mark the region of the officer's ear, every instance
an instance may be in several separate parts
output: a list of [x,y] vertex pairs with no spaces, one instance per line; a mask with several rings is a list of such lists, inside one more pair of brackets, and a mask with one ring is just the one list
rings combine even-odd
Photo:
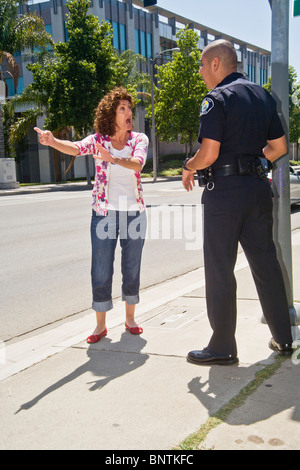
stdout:
[[215,57],[212,61],[212,66],[214,71],[217,71],[220,65],[220,61],[221,62],[219,57]]

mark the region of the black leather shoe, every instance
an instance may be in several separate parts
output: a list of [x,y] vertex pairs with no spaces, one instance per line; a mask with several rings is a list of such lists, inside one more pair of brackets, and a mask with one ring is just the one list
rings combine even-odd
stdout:
[[294,351],[292,347],[292,344],[284,344],[284,345],[277,343],[274,339],[272,337],[269,343],[269,348],[278,353],[279,355],[284,356],[288,356],[292,355]]
[[204,349],[199,351],[197,350],[189,352],[187,357],[187,361],[195,364],[202,365],[229,365],[238,364],[239,360],[236,356],[220,354],[209,350],[208,348],[204,348]]

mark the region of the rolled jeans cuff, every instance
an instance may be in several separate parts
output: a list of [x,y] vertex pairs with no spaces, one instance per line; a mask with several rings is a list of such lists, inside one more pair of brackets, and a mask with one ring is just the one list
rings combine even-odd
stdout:
[[126,301],[128,305],[134,305],[138,304],[140,300],[139,298],[139,294],[135,295],[125,295],[122,291],[122,301]]
[[108,300],[108,301],[99,302],[93,301],[92,306],[93,309],[97,312],[106,312],[113,309],[113,304],[112,300]]

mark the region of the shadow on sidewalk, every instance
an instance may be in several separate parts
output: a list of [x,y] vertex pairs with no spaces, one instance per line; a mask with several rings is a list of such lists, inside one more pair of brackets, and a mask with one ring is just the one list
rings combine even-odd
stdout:
[[[245,393],[245,400],[232,401],[232,410],[225,419],[226,423],[233,426],[248,425],[265,420],[286,410],[291,410],[291,420],[300,421],[300,391],[298,385],[300,382],[300,365],[294,365],[290,358],[283,362],[273,375],[258,385],[256,383],[257,364],[247,367],[240,366],[236,368],[232,367],[228,368],[228,373],[224,378],[229,381],[241,380],[247,377],[253,378],[253,387]],[[201,376],[196,377],[188,384],[189,390],[200,402],[208,411],[211,418],[219,411],[218,404],[224,402],[224,395],[228,387],[220,382],[220,367],[211,367],[209,371],[209,376],[207,380],[201,381]],[[243,412],[239,412],[240,406],[244,406]],[[254,398],[252,391],[257,394]],[[270,357],[274,357],[273,353]]]
[[[113,343],[113,347],[111,347],[112,340],[108,338],[101,340],[102,348],[97,350],[97,345],[93,345],[87,349],[87,353],[89,360],[83,365],[79,367],[68,375],[52,385],[30,401],[23,404],[15,414],[17,414],[22,411],[28,410],[33,407],[41,400],[48,395],[74,381],[79,377],[88,372],[99,378],[92,382],[87,382],[88,385],[94,384],[88,390],[93,391],[100,389],[112,381],[144,365],[149,357],[148,354],[140,353],[148,341],[139,336],[135,336],[132,342],[129,333],[124,331],[119,342]],[[102,359],[105,355],[105,360]]]

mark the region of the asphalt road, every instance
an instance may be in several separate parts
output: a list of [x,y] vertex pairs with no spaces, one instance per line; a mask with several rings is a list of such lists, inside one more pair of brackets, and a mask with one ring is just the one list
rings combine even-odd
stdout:
[[[0,257],[1,261],[0,282],[0,340],[5,341],[73,316],[83,314],[91,308],[90,261],[91,254],[90,239],[91,196],[89,191],[68,192],[62,192],[5,196],[0,198]],[[186,193],[180,181],[144,183],[144,192],[148,216],[148,233],[143,256],[141,284],[142,289],[198,268],[203,265],[201,246],[202,226],[201,189],[197,188],[191,193]],[[118,245],[116,254],[113,293],[115,300],[121,296],[120,250]]]
[[[0,341],[10,340],[48,325],[85,314],[91,307],[90,261],[91,255],[90,241],[91,195],[90,190],[2,196],[0,200]],[[202,223],[201,190],[198,186],[189,194],[183,188],[180,181],[144,183],[144,195],[147,206],[148,222],[148,229],[143,258],[141,280],[141,290],[203,266],[202,249]],[[120,246],[116,251],[113,298],[118,300],[121,295]],[[300,204],[292,209],[292,229],[300,228]]]

